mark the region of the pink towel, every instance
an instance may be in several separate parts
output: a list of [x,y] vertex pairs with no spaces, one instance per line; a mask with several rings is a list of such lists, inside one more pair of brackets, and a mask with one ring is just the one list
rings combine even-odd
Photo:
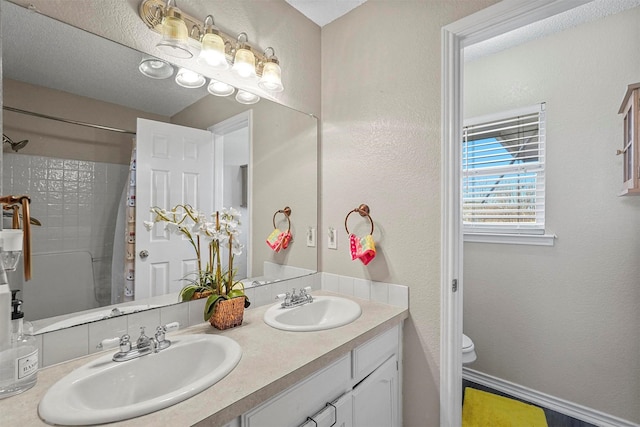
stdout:
[[287,248],[292,238],[292,236],[289,230],[283,232],[276,228],[268,237],[266,240],[267,245],[275,252],[278,252]]
[[367,235],[360,239],[356,236],[354,234],[350,234],[349,238],[350,242],[350,248],[351,256],[352,260],[359,259],[366,266],[371,260],[375,258],[376,254],[375,243],[371,235]]

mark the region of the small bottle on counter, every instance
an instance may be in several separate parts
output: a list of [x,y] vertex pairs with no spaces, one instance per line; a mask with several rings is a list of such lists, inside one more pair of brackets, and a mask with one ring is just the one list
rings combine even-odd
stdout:
[[37,380],[38,362],[38,349],[35,338],[32,334],[32,327],[30,323],[24,321],[24,314],[21,310],[22,301],[16,298],[18,290],[12,291],[12,299],[11,304],[12,308],[11,319],[12,326],[11,337],[11,347],[1,353],[3,375],[0,375],[0,399],[24,392],[35,385]]

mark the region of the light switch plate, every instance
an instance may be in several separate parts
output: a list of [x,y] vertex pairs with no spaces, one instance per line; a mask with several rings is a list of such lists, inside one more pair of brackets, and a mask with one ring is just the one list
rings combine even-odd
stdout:
[[315,247],[316,245],[316,228],[314,227],[308,227],[307,234],[307,247]]
[[337,249],[337,231],[334,227],[329,227],[328,232],[328,248],[331,249]]

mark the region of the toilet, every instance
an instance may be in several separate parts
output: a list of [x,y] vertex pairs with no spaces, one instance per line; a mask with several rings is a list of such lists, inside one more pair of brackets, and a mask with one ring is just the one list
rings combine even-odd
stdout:
[[462,357],[462,364],[465,365],[469,364],[475,361],[477,358],[473,341],[467,336],[463,334]]

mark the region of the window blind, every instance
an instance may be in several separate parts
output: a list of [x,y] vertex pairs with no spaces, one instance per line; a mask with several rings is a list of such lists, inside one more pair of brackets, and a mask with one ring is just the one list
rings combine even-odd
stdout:
[[462,164],[463,206],[463,219],[464,231],[478,233],[544,233],[545,203],[545,112],[543,103],[532,107],[493,116],[473,119],[465,123],[463,130]]

